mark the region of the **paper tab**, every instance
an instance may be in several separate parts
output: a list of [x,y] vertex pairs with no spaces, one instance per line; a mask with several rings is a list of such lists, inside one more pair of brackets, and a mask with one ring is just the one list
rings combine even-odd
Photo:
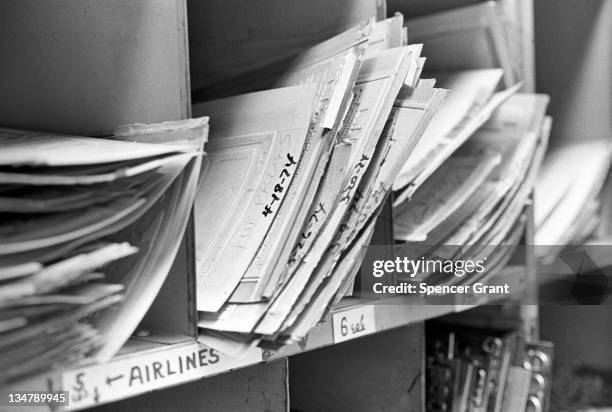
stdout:
[[332,315],[333,327],[334,343],[338,343],[358,337],[376,332],[374,306],[361,306],[335,313]]
[[107,363],[64,372],[62,376],[62,389],[69,392],[70,401],[68,409],[80,409],[93,406],[97,404],[106,403],[194,380],[217,373],[257,363],[262,361],[262,350],[256,347],[244,358],[238,359],[230,357],[206,345],[194,343],[172,348],[153,351],[142,354],[128,355],[121,359]]

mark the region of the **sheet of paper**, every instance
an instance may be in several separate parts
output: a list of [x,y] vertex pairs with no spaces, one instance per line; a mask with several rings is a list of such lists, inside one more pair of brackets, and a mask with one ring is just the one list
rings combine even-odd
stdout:
[[359,267],[365,255],[365,248],[369,243],[374,231],[375,219],[373,219],[367,226],[360,236],[349,249],[337,265],[333,273],[319,289],[317,294],[311,300],[307,310],[301,313],[300,318],[286,330],[281,333],[290,336],[293,341],[300,341],[306,337],[308,331],[318,323],[327,311],[335,295],[342,283],[346,278],[355,274],[355,269]]
[[533,192],[536,177],[541,165],[547,145],[547,136],[540,136],[537,146],[529,160],[527,166],[523,173],[517,176],[515,182],[504,195],[500,203],[498,203],[493,211],[470,237],[467,244],[473,244],[478,243],[486,245],[495,245],[500,243],[503,239],[504,234],[513,223],[518,219]]
[[181,156],[159,169],[157,179],[151,182],[150,187],[144,189],[144,192],[139,192],[113,199],[105,203],[95,204],[84,210],[76,216],[71,212],[27,217],[20,221],[9,221],[0,226],[0,235],[5,243],[0,250],[3,262],[11,262],[11,256],[30,251],[40,256],[45,256],[44,250],[84,238],[91,239],[99,238],[110,228],[134,218],[135,215],[142,215],[149,209],[184,168],[190,157]]
[[114,234],[122,230],[131,225],[143,216],[159,199],[181,172],[187,163],[188,158],[185,157],[177,159],[163,167],[156,176],[154,187],[148,191],[148,195],[144,204],[126,215],[121,220],[113,219],[113,223],[103,226],[94,231],[88,230],[90,233],[86,236],[74,238],[69,231],[64,234],[65,237],[73,238],[73,240],[41,248],[29,250],[25,252],[3,255],[0,261],[0,266],[4,267],[24,264],[30,262],[39,262],[44,263],[57,259],[82,245],[97,239]]
[[[302,228],[299,239],[292,249],[288,262],[290,267],[300,261],[311,245],[310,239],[315,237],[324,224],[332,206],[337,202],[345,175],[350,166],[351,144],[340,142],[334,146],[332,155],[312,206],[309,211],[307,219]],[[278,271],[267,277],[263,276],[252,279],[244,278],[232,297],[232,303],[248,302],[261,300],[266,286],[277,285],[282,274]]]
[[140,186],[150,186],[157,177],[154,173],[147,173],[132,178],[109,183],[87,186],[17,186],[9,188],[0,194],[0,212],[7,212],[23,214],[34,214],[82,210],[99,203],[104,203],[125,195],[137,195]]
[[118,162],[149,158],[179,152],[181,148],[173,145],[141,143],[99,138],[57,135],[26,131],[0,128],[0,144],[2,148],[0,155],[0,167],[10,166],[15,167],[21,166],[44,167],[59,167],[89,165]]
[[469,238],[482,226],[484,220],[505,197],[514,192],[527,173],[533,161],[533,157],[540,140],[545,148],[550,131],[550,124],[543,121],[549,97],[542,95],[517,94],[509,99],[494,114],[491,120],[464,145],[457,153],[461,155],[466,154],[473,154],[488,150],[494,150],[502,154],[502,163],[493,173],[483,189],[490,193],[477,212],[464,224],[462,229],[447,240],[448,244],[465,244],[469,242]]
[[382,143],[378,148],[372,163],[372,170],[368,172],[359,190],[361,196],[353,198],[353,203],[350,209],[352,213],[344,224],[351,227],[351,238],[361,231],[367,221],[377,214],[390,191],[394,180],[417,143],[431,118],[446,96],[446,91],[427,87],[414,89],[404,86],[396,99],[392,113],[388,120],[381,138]]
[[[540,133],[537,140],[537,146],[525,156],[514,156],[515,167],[518,172],[511,174],[511,184],[502,184],[507,190],[503,193],[499,191],[499,187],[497,187],[497,195],[492,199],[499,200],[489,214],[478,216],[482,220],[477,225],[477,229],[471,233],[469,239],[466,243],[471,244],[479,242],[484,243],[494,244],[491,236],[494,236],[494,232],[489,230],[499,219],[504,219],[508,222],[518,215],[528,200],[528,197],[533,194],[535,180],[541,165],[548,142],[548,134]],[[525,149],[529,147],[535,133],[533,131],[526,134],[520,143],[519,149]],[[483,211],[482,207],[479,211]],[[521,150],[516,151],[520,153]]]
[[70,284],[73,279],[77,278],[86,273],[103,266],[113,261],[136,253],[138,249],[126,243],[108,245],[89,253],[72,257],[44,268],[28,277],[2,285],[0,288],[0,306],[9,301],[16,301],[23,298],[53,292],[58,290]]
[[[555,174],[558,184],[566,185],[565,181],[570,181],[572,195],[564,198],[554,206],[548,216],[536,226],[536,245],[555,245],[560,244],[565,232],[571,229],[573,223],[588,204],[597,197],[602,188],[610,166],[611,147],[607,141],[592,141],[553,148],[545,160],[543,165],[544,175]],[[549,190],[555,190],[555,185],[544,186],[540,180],[536,186],[536,199],[545,199]],[[546,214],[539,212],[538,218]],[[583,159],[579,163],[573,159]]]
[[96,361],[106,361],[116,354],[140,323],[159,292],[173,264],[185,232],[194,201],[201,168],[201,157],[196,157],[189,163],[181,174],[166,191],[159,208],[149,211],[154,219],[143,233],[132,233],[128,240],[140,248],[137,257],[128,267],[116,266],[114,276],[126,285],[125,300],[117,310],[104,312],[94,320],[95,327],[105,336],[109,337],[95,356]]
[[[541,226],[548,218],[557,205],[566,198],[565,194],[575,185],[584,185],[585,183],[581,174],[581,169],[592,163],[590,159],[596,162],[604,162],[607,149],[604,142],[597,141],[580,144],[552,147],[546,157],[537,181],[536,196],[538,203],[534,210],[536,227]],[[585,162],[577,162],[573,159],[585,159]]]
[[[281,84],[299,84],[313,81],[317,83],[317,99],[307,144],[302,155],[303,161],[299,163],[285,202],[287,206],[280,209],[265,239],[243,278],[249,282],[266,274],[275,279],[287,262],[293,245],[298,238],[302,224],[306,219],[309,208],[303,206],[312,204],[333,148],[334,137],[340,125],[341,115],[346,112],[352,95],[351,89],[360,68],[369,26],[358,30],[352,29],[311,49],[302,55],[287,74],[281,79]],[[332,129],[328,130],[323,121],[330,118],[325,114],[333,111],[334,122]],[[332,107],[331,100],[338,102]]]
[[[15,171],[0,171],[0,184],[11,185],[30,185],[34,186],[57,185],[89,185],[113,182],[122,179],[134,177],[149,172],[157,170],[177,160],[183,159],[185,163],[197,154],[193,152],[158,158],[134,165],[130,165],[118,168],[113,163],[113,171],[107,172],[96,170],[92,173],[80,174],[83,170],[72,168],[69,173],[61,174],[53,174],[54,170],[49,173]],[[92,170],[86,170],[83,172],[92,172]]]
[[412,198],[394,209],[394,231],[396,239],[411,242],[422,242],[427,240],[428,233],[436,228],[469,198],[471,197],[487,178],[495,167],[501,162],[501,155],[495,152],[491,152],[473,157],[452,156],[432,175],[426,184],[416,191]]
[[375,50],[383,50],[403,46],[402,41],[402,28],[404,21],[403,15],[397,12],[394,16],[380,21],[375,22],[374,26],[370,35],[368,46],[368,52]]
[[[424,87],[414,88],[403,86],[394,103],[394,107],[379,141],[370,167],[361,182],[357,192],[359,196],[354,197],[344,222],[340,227],[344,229],[334,241],[334,248],[353,241],[364,228],[366,224],[377,216],[394,180],[417,143],[434,114],[439,108],[446,95],[446,91]],[[339,249],[344,252],[344,246]]]
[[405,189],[397,194],[395,203],[399,204],[409,198],[446,159],[450,156],[462,145],[487,121],[494,111],[498,107],[511,96],[517,92],[522,86],[520,83],[510,88],[494,94],[492,98],[478,111],[469,116],[458,128],[454,129],[450,136],[438,145],[426,158],[427,160],[422,160],[417,169],[417,175],[413,178]]
[[468,118],[479,112],[492,96],[502,76],[502,71],[497,69],[477,70],[463,71],[437,78],[438,87],[449,90],[449,95],[430,123],[412,156],[402,169],[393,190],[398,190],[409,184],[419,172],[420,166],[426,157],[438,146],[451,137],[451,133],[459,127]]
[[[122,261],[115,263],[108,275],[110,280],[118,280],[125,285],[125,300],[116,310],[103,312],[94,319],[94,326],[107,338],[95,356],[95,361],[106,361],[116,354],[140,323],[159,292],[173,264],[184,234],[190,216],[201,171],[202,156],[197,156],[181,167],[179,177],[172,179],[173,172],[168,171],[165,185],[164,196],[155,198],[151,196],[146,201],[161,201],[157,208],[147,210],[146,215],[132,216],[127,223],[132,224],[141,218],[150,224],[142,231],[130,231],[126,240],[136,245],[139,249],[138,255],[126,265],[121,265]],[[205,123],[194,124],[188,121],[189,127],[177,128],[172,132],[164,132],[166,142],[176,142],[179,146],[188,143],[192,150],[201,151],[207,138],[208,127]],[[160,138],[157,133],[137,128],[135,133],[125,136],[131,140],[142,141]],[[109,228],[111,234],[119,227]]]
[[276,217],[277,212],[284,204],[284,200],[295,175],[307,137],[316,90],[312,84],[254,93],[199,105],[198,110],[213,117],[210,140],[206,148],[209,154],[204,166],[206,172],[196,199],[195,223],[196,227],[196,261],[198,273],[198,310],[215,311],[229,298],[252,261]]

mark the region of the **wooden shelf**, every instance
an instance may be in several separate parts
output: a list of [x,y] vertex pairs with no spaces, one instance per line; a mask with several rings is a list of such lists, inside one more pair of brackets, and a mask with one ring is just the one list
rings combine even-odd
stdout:
[[[104,364],[87,364],[66,370],[54,371],[14,385],[13,390],[61,390],[70,391],[71,403],[65,410],[77,410],[108,403],[179,385],[253,365],[276,360],[368,335],[418,323],[430,319],[462,311],[474,307],[475,303],[467,302],[445,305],[424,305],[421,300],[408,297],[398,297],[376,300],[367,300],[355,298],[345,298],[328,317],[311,331],[304,342],[288,345],[278,350],[265,350],[254,348],[242,359],[232,358],[203,344],[188,339],[183,335],[152,335],[132,338],[114,359]],[[516,267],[499,273],[494,279],[510,282],[518,288],[527,274]],[[363,330],[353,333],[349,329],[346,336],[342,336],[340,322],[344,316],[350,325],[352,319],[363,319]],[[476,303],[480,305],[496,303],[491,300],[481,299]]]

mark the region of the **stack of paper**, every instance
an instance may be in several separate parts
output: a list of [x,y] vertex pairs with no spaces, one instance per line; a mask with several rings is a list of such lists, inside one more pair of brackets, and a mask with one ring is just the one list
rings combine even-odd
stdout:
[[[486,122],[497,107],[520,89],[511,63],[509,48],[503,23],[503,10],[497,2],[489,1],[408,20],[406,24],[412,41],[423,43],[423,53],[427,56],[426,75],[437,79],[437,86],[451,91],[449,98],[433,120],[394,184],[394,206],[401,204],[412,197],[418,189],[440,166],[454,152],[477,130]],[[501,79],[505,90],[497,91]]]
[[363,257],[363,249],[372,235],[375,220],[396,176],[422,135],[425,128],[445,97],[446,92],[433,88],[432,82],[418,82],[424,61],[420,56],[421,46],[403,46],[405,38],[400,14],[389,20],[352,29],[302,53],[276,84],[282,87],[195,105],[194,113],[211,116],[211,138],[207,147],[206,173],[196,200],[196,227],[198,286],[197,304],[199,312],[200,337],[207,343],[230,353],[238,353],[252,345],[277,345],[301,339],[347,291]]
[[501,69],[484,69],[457,72],[449,75],[437,76],[437,86],[450,90],[450,96],[432,120],[412,155],[403,167],[394,185],[395,195],[394,206],[402,203],[411,197],[415,192],[451,154],[455,152],[470,136],[489,119],[494,110],[512,95],[517,92],[520,86],[516,85],[500,92],[494,93],[503,74]]
[[[199,151],[206,137],[207,118],[188,121],[119,127],[114,139],[65,136],[5,129],[0,129],[0,312],[1,381],[5,381],[60,363],[77,361],[84,356],[110,357],[120,348],[141,320],[164,280],[183,235],[198,175]],[[162,136],[175,144],[154,144],[141,141],[158,141]],[[153,207],[163,195],[162,206]],[[138,224],[148,229],[134,230]]]
[[513,249],[505,246],[518,244],[525,224],[523,210],[528,203],[533,190],[537,173],[545,151],[550,130],[550,119],[544,117],[549,97],[543,95],[519,94],[512,97],[498,108],[489,121],[436,171],[415,193],[411,200],[406,201],[394,208],[395,233],[398,241],[407,242],[406,248],[427,251],[435,256],[451,259],[487,259],[487,274],[491,274],[505,264]]
[[536,254],[542,259],[543,263],[551,263],[565,246],[572,244],[582,244],[596,229],[599,221],[600,201],[599,197],[609,170],[612,152],[612,147],[608,141],[598,140],[560,145],[552,148],[547,154],[540,174],[537,179],[535,195]]

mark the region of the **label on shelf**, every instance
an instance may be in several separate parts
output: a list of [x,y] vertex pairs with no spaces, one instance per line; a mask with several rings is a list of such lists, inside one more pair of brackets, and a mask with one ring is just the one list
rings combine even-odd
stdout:
[[79,409],[130,397],[150,391],[183,383],[214,374],[257,363],[262,361],[262,350],[254,347],[244,358],[233,358],[206,345],[195,343],[144,353],[131,355],[99,365],[93,365],[79,369],[62,372],[62,389],[69,392],[70,403],[68,409]]
[[374,307],[370,305],[364,305],[337,312],[332,315],[334,343],[342,342],[351,339],[376,332],[375,317]]

